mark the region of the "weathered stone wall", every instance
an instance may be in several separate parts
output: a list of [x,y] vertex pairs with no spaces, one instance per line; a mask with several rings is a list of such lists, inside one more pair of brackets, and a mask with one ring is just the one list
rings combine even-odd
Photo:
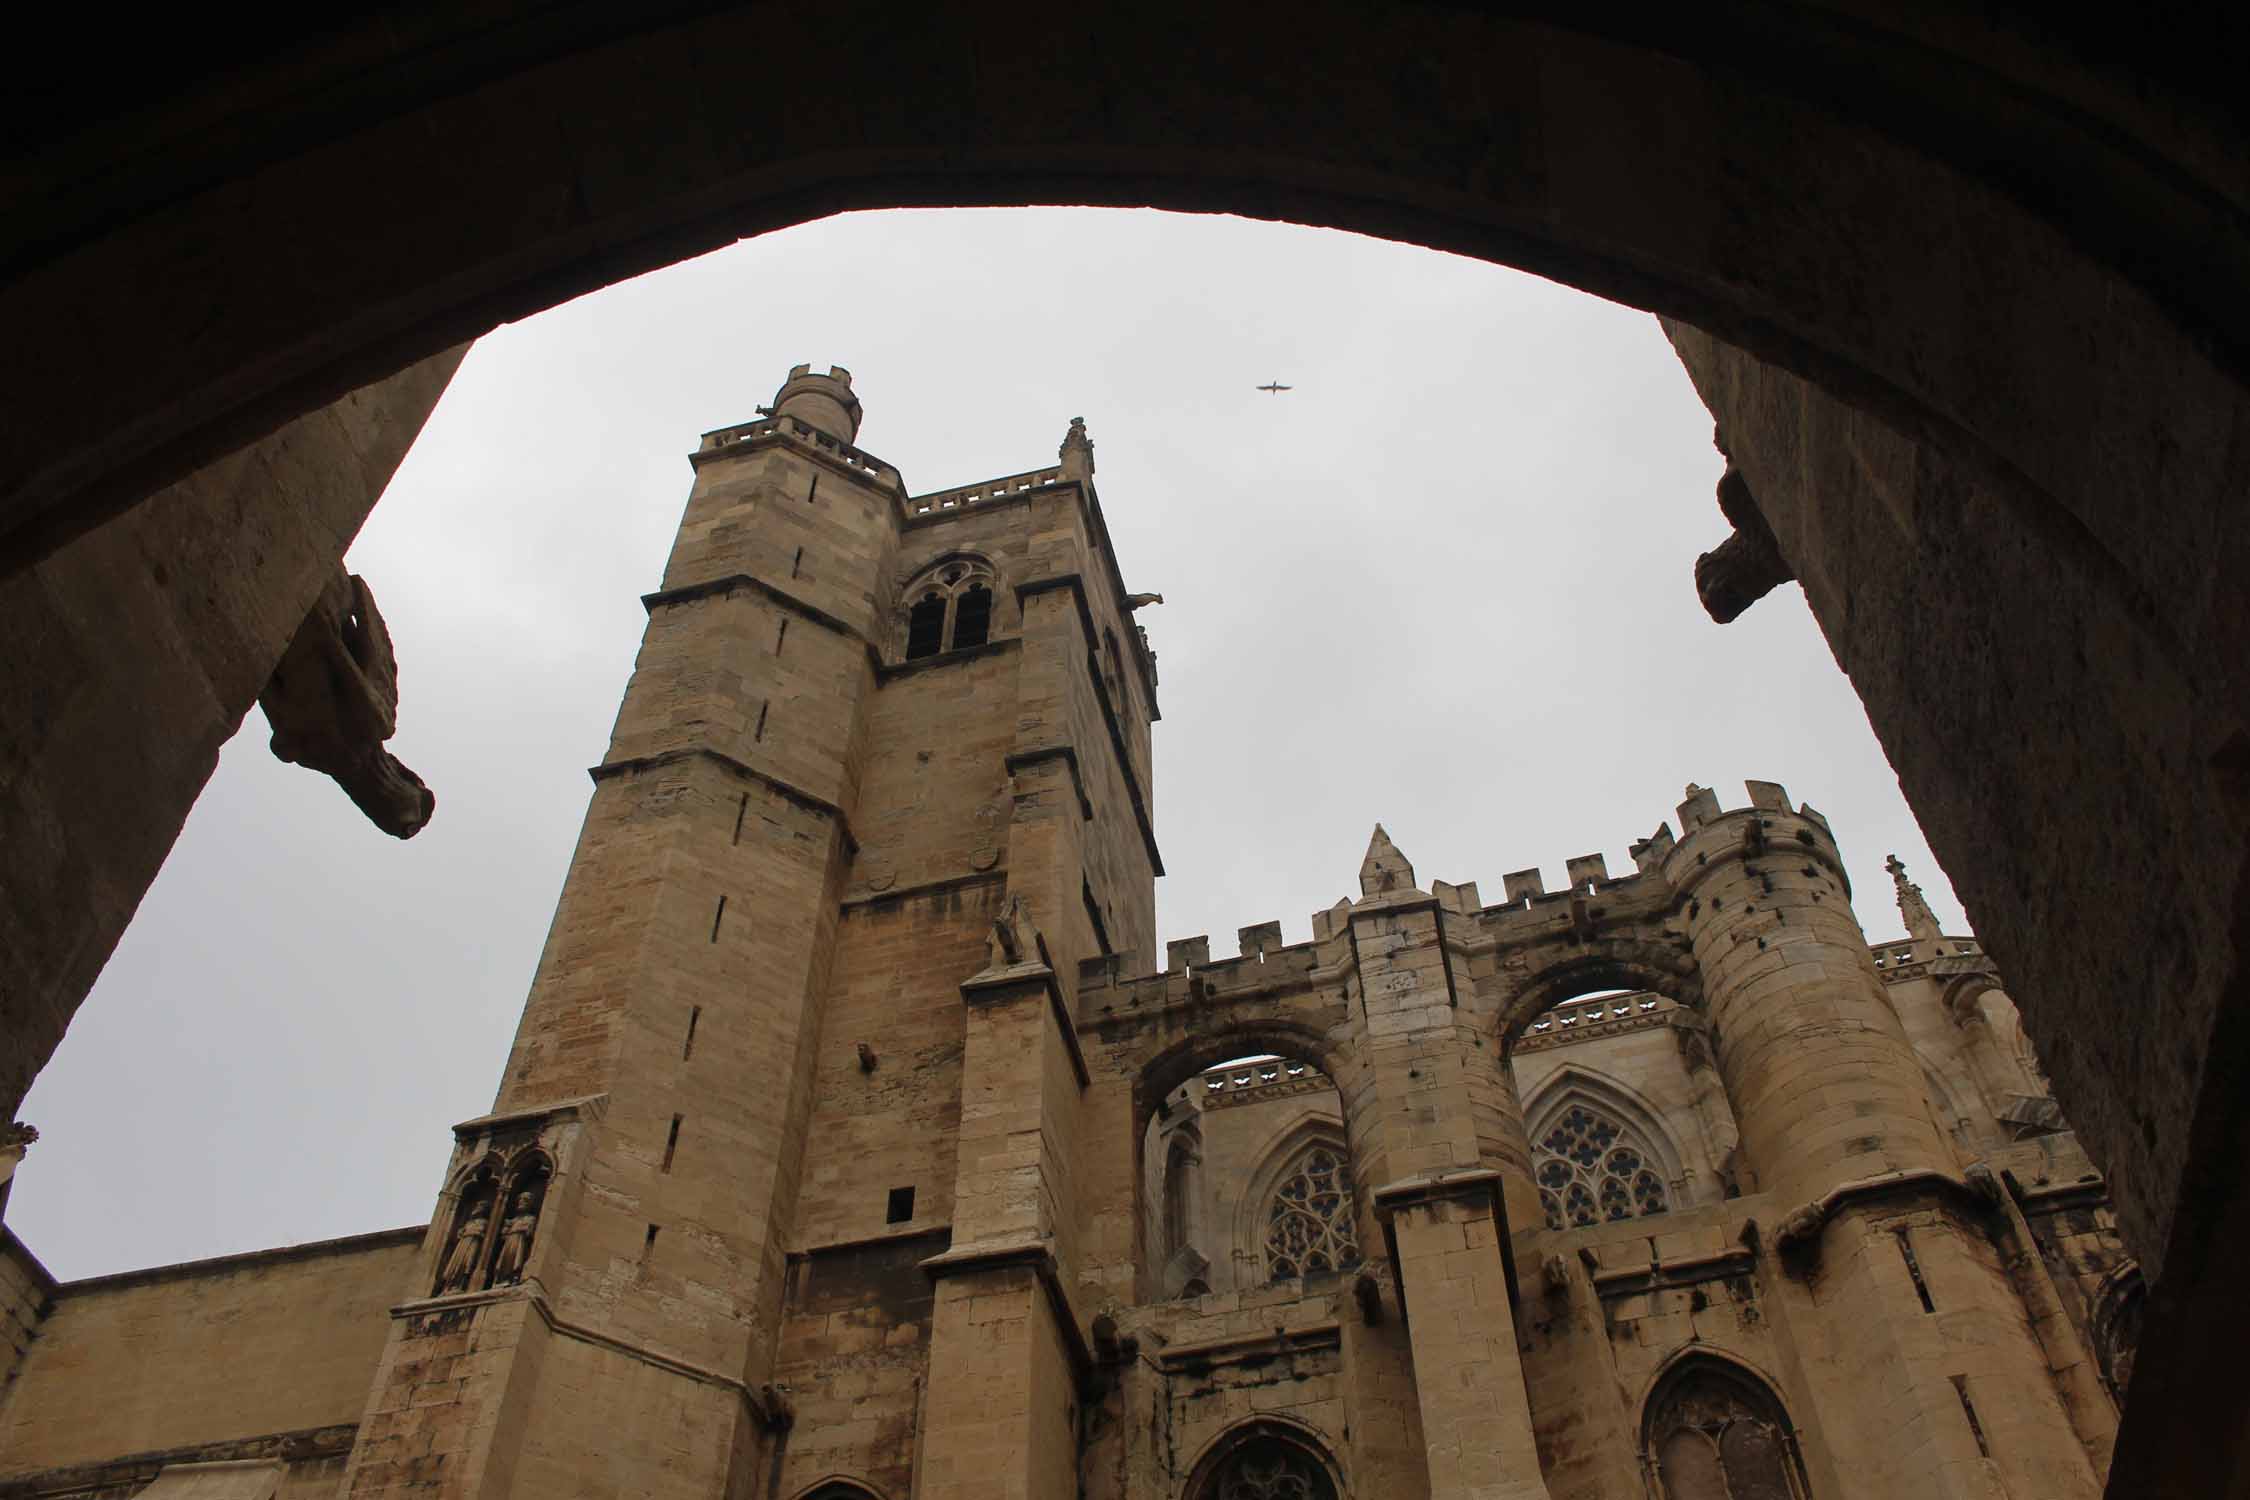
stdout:
[[383,1345],[388,1307],[405,1293],[424,1233],[420,1227],[61,1285],[0,1408],[0,1480],[17,1480],[41,1471],[107,1462],[129,1455],[322,1429],[358,1421]]
[[465,346],[436,355],[300,419],[158,492],[129,514],[87,533],[32,567],[0,577],[0,699],[9,706],[0,740],[0,900],[8,935],[0,944],[0,992],[9,996],[7,1045],[0,1048],[0,1113],[13,1113],[111,952],[216,764],[219,749],[236,731],[463,357]]
[[0,1399],[18,1373],[22,1360],[52,1305],[55,1284],[48,1272],[11,1231],[0,1230]]

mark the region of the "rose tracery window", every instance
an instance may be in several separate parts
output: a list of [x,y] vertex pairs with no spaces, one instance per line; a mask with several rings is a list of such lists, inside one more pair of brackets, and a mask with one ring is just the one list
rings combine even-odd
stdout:
[[1668,1190],[1647,1149],[1631,1132],[1603,1112],[1583,1102],[1573,1102],[1544,1132],[1534,1147],[1535,1173],[1548,1228],[1580,1227],[1665,1213],[1669,1207]]
[[1264,1432],[1237,1443],[1218,1463],[1206,1483],[1194,1492],[1200,1500],[1338,1500],[1338,1491],[1325,1466],[1305,1448]]
[[1353,1210],[1352,1179],[1348,1159],[1339,1147],[1318,1143],[1304,1152],[1274,1191],[1266,1212],[1265,1241],[1269,1278],[1274,1281],[1352,1268],[1361,1262]]

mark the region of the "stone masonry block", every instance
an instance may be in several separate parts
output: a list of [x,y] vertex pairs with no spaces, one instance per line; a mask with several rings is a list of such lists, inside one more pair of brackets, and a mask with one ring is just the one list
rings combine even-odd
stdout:
[[1276,920],[1240,928],[1238,934],[1240,956],[1248,958],[1279,950],[1283,945],[1280,921]]
[[1210,953],[1208,934],[1196,937],[1171,941],[1167,945],[1167,972],[1179,973],[1209,965]]

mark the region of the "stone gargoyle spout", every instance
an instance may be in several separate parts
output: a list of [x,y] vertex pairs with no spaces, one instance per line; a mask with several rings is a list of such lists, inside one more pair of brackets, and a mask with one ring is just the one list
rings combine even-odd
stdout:
[[365,580],[339,567],[294,636],[259,700],[272,728],[271,750],[278,759],[317,770],[333,778],[377,827],[396,838],[410,838],[429,822],[436,798],[419,777],[383,747],[396,730],[397,668],[391,640]]

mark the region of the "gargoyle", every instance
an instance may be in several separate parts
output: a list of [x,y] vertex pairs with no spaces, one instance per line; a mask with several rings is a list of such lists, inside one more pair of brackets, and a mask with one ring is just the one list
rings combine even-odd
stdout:
[[366,582],[339,566],[288,647],[258,700],[272,728],[271,750],[280,761],[308,766],[333,778],[377,827],[396,838],[410,838],[429,821],[436,799],[419,777],[382,747],[396,731],[397,671],[392,644]]

